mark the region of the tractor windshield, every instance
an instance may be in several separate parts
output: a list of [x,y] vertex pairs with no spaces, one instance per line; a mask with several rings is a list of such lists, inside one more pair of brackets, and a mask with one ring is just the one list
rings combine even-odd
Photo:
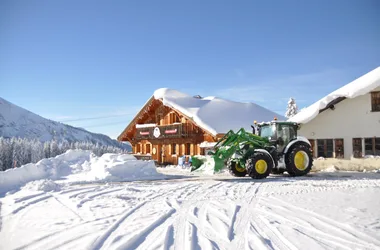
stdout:
[[260,127],[260,136],[266,138],[270,139],[270,138],[274,136],[274,130],[275,132],[274,128],[276,128],[272,125],[267,125]]

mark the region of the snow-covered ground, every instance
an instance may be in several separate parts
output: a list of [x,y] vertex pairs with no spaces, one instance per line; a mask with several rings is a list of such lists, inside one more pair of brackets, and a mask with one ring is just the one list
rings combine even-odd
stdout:
[[[107,155],[99,158],[89,157],[77,152],[77,157],[61,156],[60,163],[67,172],[54,171],[53,179],[42,178],[23,183],[21,187],[7,185],[8,193],[0,197],[0,249],[380,249],[380,173],[334,172],[322,172],[312,173],[305,177],[293,178],[287,176],[273,175],[263,180],[253,180],[249,178],[235,178],[225,173],[216,175],[201,172],[191,173],[186,169],[176,167],[164,168],[142,174],[134,166],[140,162],[126,156]],[[138,173],[131,181],[118,182],[120,176],[128,180],[123,172],[129,167]],[[96,181],[91,174],[100,173],[115,168],[119,171],[108,171],[106,175],[97,175]],[[35,168],[49,169],[48,164],[36,163]],[[59,160],[45,159],[53,165]],[[61,169],[57,164],[53,169]],[[74,159],[82,160],[76,163]],[[153,176],[155,180],[146,177]]]

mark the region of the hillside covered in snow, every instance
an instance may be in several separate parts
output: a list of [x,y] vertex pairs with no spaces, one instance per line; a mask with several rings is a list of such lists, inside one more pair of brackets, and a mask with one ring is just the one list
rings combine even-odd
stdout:
[[89,142],[96,143],[107,146],[113,146],[129,150],[131,146],[116,141],[105,135],[101,134],[92,133],[81,128],[74,127],[69,125],[50,120],[42,117],[16,105],[11,103],[0,97],[0,137],[10,138],[12,137],[16,137],[32,139],[36,139],[42,142],[54,140],[58,141],[79,142]]

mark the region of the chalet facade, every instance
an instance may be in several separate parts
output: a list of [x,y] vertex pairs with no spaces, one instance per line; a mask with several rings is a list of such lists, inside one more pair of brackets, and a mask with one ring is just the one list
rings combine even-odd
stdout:
[[[193,97],[175,90],[165,89],[159,89],[155,93],[146,103],[130,123],[118,137],[118,141],[127,141],[132,145],[133,153],[136,154],[151,155],[152,159],[156,161],[160,164],[177,164],[179,157],[185,156],[204,155],[210,147],[218,141],[230,129],[237,129],[243,127],[249,129],[254,120],[269,120],[278,115],[262,107],[255,104],[248,104],[238,103],[212,97],[204,98],[197,96]],[[238,113],[241,109],[248,114],[243,115]],[[261,114],[259,118],[255,114],[256,111]],[[224,113],[219,111],[224,109]]]
[[299,113],[290,119],[290,121],[301,123],[299,134],[308,138],[312,145],[313,149],[314,157],[335,158],[359,158],[371,155],[380,155],[380,67],[335,91]]
[[177,164],[178,158],[184,155],[188,156],[193,155],[201,155],[205,154],[205,148],[201,147],[202,142],[216,142],[222,135],[215,136],[201,128],[190,119],[180,112],[164,105],[163,102],[152,97],[139,113],[118,138],[119,141],[130,141],[134,154],[150,154],[154,160],[160,163]]

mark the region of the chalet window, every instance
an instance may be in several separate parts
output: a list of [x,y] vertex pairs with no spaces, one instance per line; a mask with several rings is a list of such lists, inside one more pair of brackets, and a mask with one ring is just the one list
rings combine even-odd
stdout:
[[318,153],[318,157],[331,158],[333,157],[333,139],[318,139],[317,142]]
[[378,92],[371,92],[371,97],[372,111],[380,111],[380,91],[376,91]]
[[136,153],[141,153],[141,146],[142,145],[138,144],[136,146]]
[[172,144],[171,147],[171,152],[172,150],[171,154],[174,155],[176,154],[176,144]]
[[360,138],[353,138],[353,154],[355,158],[361,158],[362,156],[362,139]]
[[344,140],[342,139],[335,139],[335,157],[338,158],[344,158]]
[[150,154],[151,152],[151,144],[146,144],[146,154]]
[[365,155],[380,155],[380,138],[365,138]]
[[169,114],[170,118],[170,124],[176,123],[180,122],[180,120],[177,114],[173,112]]

